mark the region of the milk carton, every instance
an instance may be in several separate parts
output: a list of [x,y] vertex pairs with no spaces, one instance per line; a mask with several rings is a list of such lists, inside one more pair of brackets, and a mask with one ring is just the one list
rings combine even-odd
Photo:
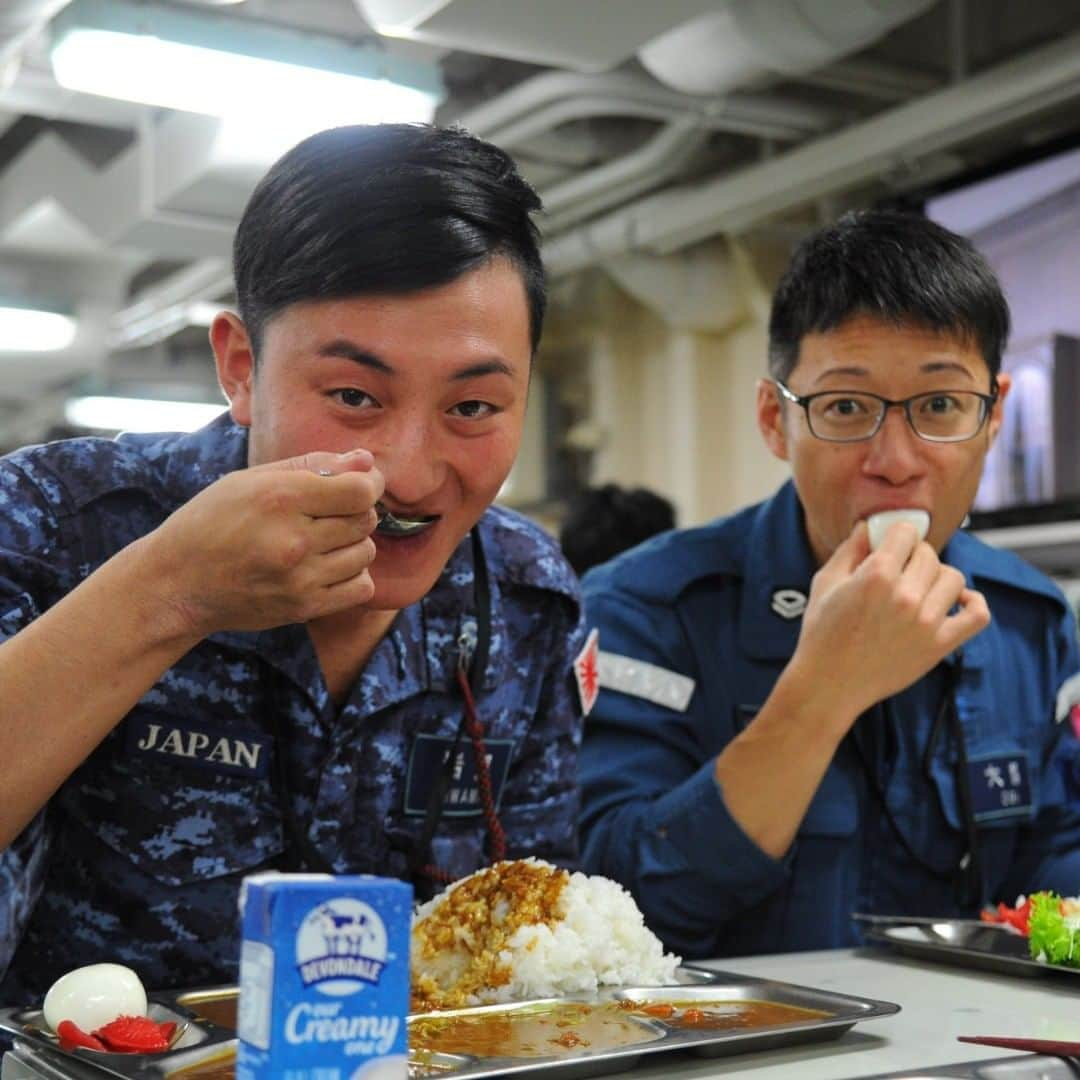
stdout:
[[409,950],[412,888],[400,881],[376,877],[265,873],[245,878],[241,899],[243,941],[240,968],[237,1080],[273,1077],[282,1080],[403,1080],[407,1075],[407,1017],[409,994]]

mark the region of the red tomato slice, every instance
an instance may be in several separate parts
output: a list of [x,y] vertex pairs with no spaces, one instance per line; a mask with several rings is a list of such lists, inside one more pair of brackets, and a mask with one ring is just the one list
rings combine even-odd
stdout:
[[149,1017],[121,1016],[93,1032],[105,1045],[108,1050],[115,1052],[138,1053],[150,1053],[163,1051],[168,1048],[169,1039],[162,1029],[164,1025],[160,1025]]
[[56,1031],[61,1049],[69,1052],[75,1048],[80,1047],[101,1051],[106,1049],[102,1042],[95,1036],[85,1032],[72,1021],[64,1020],[59,1023]]

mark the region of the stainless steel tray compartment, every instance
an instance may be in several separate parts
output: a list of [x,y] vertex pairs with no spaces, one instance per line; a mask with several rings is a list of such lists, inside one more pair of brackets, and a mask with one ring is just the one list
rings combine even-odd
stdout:
[[[701,1007],[734,1002],[761,1001],[829,1013],[771,1027],[698,1030],[666,1024],[663,1019],[627,1011],[624,1018],[641,1029],[643,1040],[604,1049],[576,1046],[555,1056],[513,1057],[482,1056],[437,1050],[410,1052],[410,1075],[417,1078],[445,1076],[465,1080],[532,1074],[555,1074],[559,1080],[571,1080],[627,1070],[647,1055],[681,1049],[703,1056],[719,1056],[834,1039],[862,1020],[891,1015],[900,1009],[895,1004],[687,965],[677,973],[678,984],[665,987],[624,987],[593,994],[548,1000],[547,1004],[615,1005],[621,1002],[691,1002]],[[43,1063],[42,1075],[91,1080],[95,1077],[113,1077],[122,1080],[187,1080],[182,1070],[206,1063],[236,1049],[235,1031],[200,1016],[213,1003],[226,1005],[236,997],[235,987],[202,991],[155,994],[151,1012],[155,1019],[184,1021],[189,1025],[174,1049],[155,1055],[110,1054],[84,1050],[61,1052],[53,1036],[45,1031],[39,1010],[0,1010],[0,1030],[15,1038],[17,1048]],[[546,1002],[537,1001],[413,1015],[410,1022],[459,1016],[508,1015],[542,1008]]]
[[[679,971],[679,985],[607,989],[593,995],[558,1000],[590,1004],[610,1002],[660,1003],[691,1003],[704,1009],[724,1003],[759,1001],[819,1011],[830,1014],[767,1027],[698,1030],[666,1024],[664,1018],[629,1014],[636,1020],[654,1025],[659,1036],[653,1040],[601,1051],[582,1050],[567,1056],[533,1058],[484,1057],[460,1053],[460,1068],[449,1075],[470,1080],[531,1073],[558,1074],[559,1080],[598,1075],[632,1068],[647,1056],[679,1049],[710,1058],[835,1039],[862,1020],[891,1015],[899,1011],[898,1005],[790,984],[686,965]],[[428,1018],[509,1014],[519,1006],[487,1006],[416,1016],[412,1022]],[[425,1060],[422,1052],[411,1056],[417,1075],[422,1076]],[[429,1075],[448,1075],[444,1070]]]
[[952,920],[914,919],[856,916],[857,920],[865,924],[863,932],[867,942],[889,946],[903,954],[984,970],[1015,975],[1039,977],[1058,975],[1080,976],[1080,969],[1056,964],[1039,963],[1031,958],[1027,939],[1002,925],[970,920]]
[[201,1063],[220,1055],[236,1044],[235,1032],[196,1019],[189,1010],[177,1005],[167,996],[155,994],[147,1013],[156,1021],[174,1021],[184,1029],[171,1050],[152,1054],[111,1053],[79,1048],[69,1052],[60,1050],[58,1043],[45,1024],[42,1012],[36,1009],[0,1009],[0,1031],[13,1039],[16,1047],[29,1047],[36,1059],[58,1070],[58,1075],[70,1077],[106,1076],[129,1080],[156,1080],[169,1076],[182,1068]]

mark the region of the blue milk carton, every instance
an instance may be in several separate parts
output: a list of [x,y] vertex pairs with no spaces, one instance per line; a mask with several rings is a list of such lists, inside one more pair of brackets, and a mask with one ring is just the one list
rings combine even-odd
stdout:
[[265,873],[246,877],[241,894],[242,934],[236,1080],[361,1080],[404,1080],[407,1076],[407,1020],[410,981],[409,960],[412,887],[400,881],[370,876]]

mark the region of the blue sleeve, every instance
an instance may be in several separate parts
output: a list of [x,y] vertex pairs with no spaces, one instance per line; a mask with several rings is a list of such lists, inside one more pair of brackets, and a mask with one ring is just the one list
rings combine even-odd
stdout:
[[512,769],[500,815],[507,839],[507,858],[535,856],[574,870],[579,862],[577,827],[579,804],[577,777],[578,757],[581,741],[582,712],[572,665],[584,642],[583,621],[579,604],[560,596],[549,620],[546,652],[533,660],[543,665],[542,686],[532,726]]
[[[1057,722],[1054,703],[1051,699],[1041,745],[1038,749],[1042,760],[1038,808],[1034,823],[1022,832],[1016,859],[1003,894],[1008,897],[1048,888],[1068,896],[1080,894],[1080,708]],[[1057,639],[1059,677],[1053,691],[1080,670],[1080,650],[1077,643],[1075,618],[1070,610],[1063,619]],[[1080,700],[1079,689],[1073,696]]]
[[[23,629],[70,587],[63,569],[67,561],[62,552],[58,520],[47,499],[23,471],[8,461],[0,461],[0,644]],[[48,850],[47,812],[43,810],[8,848],[0,852],[0,977],[5,973],[43,886]]]
[[0,979],[2,979],[22,938],[23,932],[43,887],[49,846],[46,822],[48,811],[43,809],[8,848],[0,852]]
[[787,865],[771,858],[747,837],[729,812],[714,777],[715,756],[734,735],[734,703],[701,693],[701,671],[671,606],[646,604],[615,590],[595,588],[586,577],[586,623],[599,629],[601,650],[641,660],[697,680],[687,710],[680,712],[616,690],[604,689],[586,722],[581,761],[583,855],[587,870],[619,880],[633,893],[649,925],[668,947],[686,956],[712,956],[725,923],[787,882]]

